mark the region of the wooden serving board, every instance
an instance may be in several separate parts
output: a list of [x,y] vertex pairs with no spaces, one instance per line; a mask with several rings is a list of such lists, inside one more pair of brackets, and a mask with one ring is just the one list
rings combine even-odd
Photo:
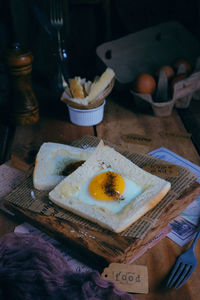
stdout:
[[[94,253],[102,257],[108,262],[121,262],[128,263],[139,253],[146,249],[149,244],[161,231],[165,227],[200,194],[200,184],[194,183],[188,190],[183,192],[179,198],[166,208],[157,222],[143,239],[123,237],[113,233],[108,234],[97,232],[92,230],[67,221],[62,220],[52,216],[46,216],[23,209],[9,202],[4,203],[7,207],[21,217],[49,234],[55,238],[63,241],[72,242],[80,248],[86,250],[86,253]],[[152,115],[136,114],[129,109],[109,99],[106,106],[105,111],[104,121],[96,127],[97,136],[106,140],[113,144],[118,145],[125,149],[141,153],[147,153],[159,147],[165,147],[188,159],[199,165],[199,157],[190,139],[176,139],[168,137],[164,138],[160,137],[159,133],[163,131],[178,132],[185,133],[185,128],[175,110],[171,117],[165,118],[156,118]],[[25,156],[21,155],[14,151],[12,162],[20,169],[20,161],[24,162],[24,156],[29,157],[23,170],[27,171],[30,167],[34,159],[29,155],[36,143],[36,150],[40,146],[42,142],[48,141],[64,143],[70,143],[81,136],[88,134],[93,134],[93,128],[78,128],[71,124],[62,122],[54,122],[41,119],[37,126],[25,128],[21,127],[17,129],[13,146],[13,151],[17,148],[21,149],[25,145]],[[146,145],[127,143],[121,138],[126,133],[136,133],[150,137],[152,142]]]
[[145,249],[155,236],[159,234],[163,228],[164,228],[185,208],[200,194],[200,184],[195,182],[187,190],[183,191],[181,196],[165,209],[158,221],[143,239],[123,237],[111,232],[109,234],[95,231],[65,220],[52,216],[45,216],[17,206],[7,200],[3,203],[9,210],[22,217],[26,220],[58,240],[71,242],[79,246],[83,249],[93,253],[103,258],[108,262],[130,263],[137,254]]

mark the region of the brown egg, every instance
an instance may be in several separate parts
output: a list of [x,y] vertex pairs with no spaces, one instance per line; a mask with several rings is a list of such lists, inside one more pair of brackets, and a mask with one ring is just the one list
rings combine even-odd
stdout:
[[170,79],[175,75],[174,71],[172,67],[167,65],[164,65],[162,66],[157,70],[156,75],[159,76],[161,70],[164,70],[166,73],[168,79]]
[[174,85],[178,82],[186,78],[187,77],[187,73],[183,73],[185,74],[180,74],[175,77],[174,78],[171,83],[171,91],[173,95],[174,89]]
[[134,89],[137,93],[148,94],[153,94],[153,93],[155,90],[156,86],[156,82],[153,76],[149,74],[145,73],[141,73],[136,79],[134,83]]
[[180,65],[184,65],[186,70],[186,73],[190,73],[191,71],[191,65],[186,59],[182,58],[179,58],[175,60],[174,61],[172,65],[176,73]]

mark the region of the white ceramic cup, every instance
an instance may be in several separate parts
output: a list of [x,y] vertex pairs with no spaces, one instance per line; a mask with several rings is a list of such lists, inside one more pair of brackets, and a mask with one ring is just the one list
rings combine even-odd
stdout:
[[99,124],[103,119],[104,113],[104,107],[106,103],[106,101],[104,101],[104,103],[98,107],[96,108],[83,110],[74,108],[68,105],[67,105],[69,113],[70,121],[74,124],[81,126],[91,126]]

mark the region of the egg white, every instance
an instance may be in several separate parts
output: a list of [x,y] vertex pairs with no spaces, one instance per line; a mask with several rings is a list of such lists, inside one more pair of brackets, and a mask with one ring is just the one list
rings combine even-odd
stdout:
[[[92,177],[84,183],[76,194],[73,194],[73,197],[81,201],[91,205],[94,205],[100,208],[100,209],[109,211],[113,213],[117,213],[119,212],[129,203],[137,196],[142,193],[142,187],[139,186],[134,182],[122,176],[125,182],[125,188],[122,194],[121,195],[123,199],[124,200],[111,200],[107,201],[97,200],[90,195],[89,190],[89,185],[91,181]],[[112,170],[114,169],[108,168],[96,173],[93,177],[93,178],[97,175],[101,173],[109,171],[114,172],[116,171]]]

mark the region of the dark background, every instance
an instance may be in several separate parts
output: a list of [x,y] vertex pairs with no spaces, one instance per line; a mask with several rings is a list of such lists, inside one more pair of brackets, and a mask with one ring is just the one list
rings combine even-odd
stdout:
[[[200,37],[200,0],[63,0],[64,10],[64,25],[62,31],[62,36],[65,41],[65,47],[69,56],[70,70],[71,74],[91,79],[99,73],[96,62],[96,47],[104,42],[113,40],[163,22],[174,20],[178,21],[194,34],[199,41]],[[56,71],[55,48],[55,42],[39,22],[34,10],[34,6],[47,17],[48,22],[50,22],[50,0],[2,0],[0,3],[0,150],[0,163],[4,162],[7,145],[9,138],[13,133],[15,129],[10,118],[10,114],[12,102],[11,91],[11,86],[5,57],[9,49],[14,42],[18,42],[28,50],[32,51],[34,58],[32,75],[33,89],[39,104],[40,113],[56,113],[56,109],[59,105],[65,119],[66,117],[66,108],[57,95],[52,83],[52,79]]]
[[[196,36],[198,40],[200,36],[199,24],[200,5],[198,0],[102,0],[63,0],[64,8],[64,26],[62,31],[62,35],[65,40],[65,47],[69,56],[71,74],[82,76],[92,79],[97,74],[96,65],[96,56],[95,51],[97,46],[104,42],[118,38],[123,36],[160,23],[171,20],[177,20]],[[13,42],[18,42],[27,49],[31,50],[34,56],[33,71],[33,79],[36,85],[40,84],[40,88],[36,91],[39,98],[42,90],[45,96],[45,90],[51,89],[51,79],[55,71],[55,58],[53,54],[55,48],[55,44],[50,36],[40,24],[33,9],[33,5],[36,5],[40,12],[44,13],[49,21],[49,14],[50,0],[11,0],[7,1],[1,1],[0,8],[0,80],[0,106],[8,102],[9,83],[6,72],[6,66],[4,58],[7,50]]]

